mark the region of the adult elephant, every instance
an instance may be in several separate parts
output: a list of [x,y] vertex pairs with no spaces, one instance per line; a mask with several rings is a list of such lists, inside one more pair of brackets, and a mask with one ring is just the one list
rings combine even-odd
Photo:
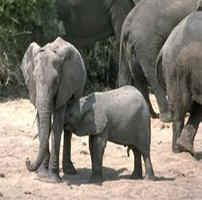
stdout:
[[123,22],[125,18],[129,12],[134,6],[136,1],[138,2],[140,0],[79,0],[56,0],[56,5],[59,17],[63,22],[66,32],[66,39],[77,46],[84,47],[88,46],[95,43],[96,41],[104,39],[112,35],[114,35],[119,42],[120,38],[121,28]]
[[[31,103],[37,108],[37,116],[39,136],[40,145],[38,154],[36,160],[31,163],[28,158],[26,162],[27,170],[34,171],[41,167],[41,173],[48,170],[48,177],[51,181],[58,182],[60,181],[59,170],[59,152],[61,135],[64,125],[64,115],[67,103],[71,100],[76,100],[82,96],[82,95],[86,80],[86,71],[84,63],[80,54],[75,47],[61,38],[57,38],[56,40],[42,47],[35,43],[31,43],[24,56],[21,67],[29,93]],[[70,153],[70,144],[71,134],[69,134],[64,140],[66,148],[69,148]],[[53,132],[52,136],[50,160],[49,159],[49,138],[51,130]],[[66,166],[63,165],[63,171]],[[71,166],[70,159],[68,161]]]
[[[202,79],[201,81],[202,73],[202,4],[199,4],[198,10],[189,15],[178,25],[174,29],[163,46],[159,54],[157,61],[157,72],[159,83],[167,90],[169,110],[171,111],[173,123],[173,135],[172,148],[174,152],[187,151],[194,155],[193,143],[199,124],[202,119]],[[187,112],[191,112],[185,128],[184,125],[184,120]]]
[[121,28],[123,22],[126,16],[139,0],[56,0],[56,5],[59,19],[63,22],[66,34],[64,37],[67,41],[69,41],[77,47],[82,48],[90,47],[96,42],[107,38],[114,35],[116,40],[115,49],[113,55],[114,65],[113,65],[109,75],[110,77],[110,87],[115,88],[116,84],[118,69],[118,63],[119,47]]
[[124,22],[122,28],[120,50],[119,73],[119,86],[127,85],[133,80],[136,87],[142,92],[150,106],[151,114],[152,112],[153,117],[156,117],[151,105],[149,98],[148,85],[150,85],[156,97],[160,112],[160,120],[167,122],[171,120],[170,114],[168,111],[168,107],[167,103],[166,94],[159,85],[157,80],[155,76],[155,62],[158,54],[162,46],[170,33],[175,26],[196,7],[197,0],[143,0],[129,13]]

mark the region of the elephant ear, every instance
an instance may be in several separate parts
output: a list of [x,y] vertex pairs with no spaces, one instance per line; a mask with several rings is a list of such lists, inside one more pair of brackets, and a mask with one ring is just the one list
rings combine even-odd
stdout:
[[33,42],[29,45],[29,46],[25,53],[20,67],[23,73],[23,74],[25,81],[26,86],[27,86],[30,98],[30,101],[35,105],[36,92],[35,83],[33,75],[34,67],[35,69],[34,59],[36,55],[39,51],[40,50],[40,46],[37,43]]
[[56,49],[56,53],[62,61],[60,65],[58,70],[60,74],[60,81],[56,99],[56,109],[66,104],[70,98],[78,92],[80,92],[81,88],[85,85],[86,77],[85,67],[82,59],[80,54],[76,48],[72,45],[66,42],[67,46],[61,49]]
[[80,107],[81,112],[81,116],[82,116],[78,125],[79,132],[85,133],[83,134],[85,135],[95,135],[103,133],[103,132],[107,125],[108,120],[106,115],[103,103],[102,103],[99,98],[100,97],[96,98],[97,95],[95,94],[97,93],[93,94],[83,98],[82,99],[80,102],[81,108]]

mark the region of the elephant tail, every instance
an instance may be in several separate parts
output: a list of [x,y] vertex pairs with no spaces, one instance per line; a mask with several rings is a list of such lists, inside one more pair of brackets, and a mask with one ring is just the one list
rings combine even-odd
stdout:
[[156,60],[155,69],[157,71],[155,71],[157,79],[157,80],[159,83],[160,87],[162,87],[166,92],[166,86],[163,74],[163,70],[162,59],[163,53],[161,48],[161,51],[160,51]]

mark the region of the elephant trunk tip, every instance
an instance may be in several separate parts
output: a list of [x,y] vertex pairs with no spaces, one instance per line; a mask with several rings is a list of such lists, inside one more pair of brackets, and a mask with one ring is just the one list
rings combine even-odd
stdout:
[[34,165],[32,165],[31,162],[29,158],[26,158],[26,168],[31,172],[38,170],[32,166]]

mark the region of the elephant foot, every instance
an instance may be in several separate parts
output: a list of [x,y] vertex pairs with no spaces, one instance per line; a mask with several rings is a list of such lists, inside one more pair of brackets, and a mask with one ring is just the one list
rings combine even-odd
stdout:
[[71,161],[66,164],[63,164],[63,169],[64,175],[73,175],[77,174],[77,172],[72,162]]
[[62,179],[58,176],[54,175],[53,177],[53,175],[49,176],[51,175],[46,176],[42,176],[38,174],[36,175],[38,175],[36,179],[42,182],[49,183],[61,183],[62,181]]
[[176,143],[183,152],[189,152],[193,157],[195,153],[194,152],[193,146],[194,136],[194,129],[192,127],[188,126],[184,128],[180,136],[177,140]]
[[170,112],[163,112],[165,113],[160,113],[160,119],[161,121],[166,123],[171,122],[172,122],[172,116]]
[[48,172],[48,181],[46,182],[54,183],[58,183],[62,182],[62,179],[59,175],[59,173],[54,172],[50,170]]
[[190,141],[186,140],[184,140],[184,139],[180,137],[180,138],[177,139],[177,145],[178,145],[180,150],[182,151],[180,152],[189,152],[193,157],[195,153],[194,152],[193,145]]
[[96,184],[101,185],[103,181],[103,177],[100,175],[92,175],[89,180],[88,182],[92,184]]
[[43,166],[41,166],[37,171],[38,178],[39,177],[48,177],[48,168]]
[[175,153],[179,153],[183,152],[181,148],[179,147],[181,146],[176,145],[172,148],[172,152]]
[[139,179],[143,179],[143,178],[142,174],[133,172],[131,176],[129,177],[132,179],[138,180]]
[[144,179],[147,180],[154,181],[158,180],[156,176],[152,175],[145,175]]

